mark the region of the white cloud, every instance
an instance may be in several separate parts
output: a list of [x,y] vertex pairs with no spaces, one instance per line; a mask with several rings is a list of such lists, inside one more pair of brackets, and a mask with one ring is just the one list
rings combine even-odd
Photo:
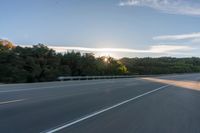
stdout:
[[199,41],[200,37],[200,32],[196,33],[185,34],[175,35],[165,35],[153,37],[154,40],[189,40],[187,39],[191,40],[195,40],[198,39]]
[[151,46],[151,48],[149,50],[150,52],[155,53],[163,53],[174,52],[189,51],[195,49],[188,46],[173,45],[153,45],[155,46]]
[[[62,52],[60,53],[68,52],[72,51],[72,50],[81,52],[82,53],[89,52],[93,53],[97,56],[106,56],[108,55],[116,58],[127,57],[131,57],[135,56],[144,57],[151,56],[153,57],[168,56],[183,57],[193,56],[195,55],[191,55],[195,52],[192,50],[198,50],[195,48],[193,48],[189,46],[171,45],[153,45],[146,49],[138,49],[120,48],[98,48],[80,47],[74,47],[56,46],[51,46],[47,46],[52,49],[53,49],[57,52]],[[30,45],[19,45],[22,47],[33,47]]]
[[151,8],[162,11],[168,13],[175,14],[192,15],[196,15],[196,16],[200,15],[200,1],[196,0],[197,1],[189,0],[124,0],[119,3],[120,6],[143,6]]
[[0,40],[10,40],[6,37],[1,37]]
[[199,45],[200,41],[200,38],[196,38],[191,41],[193,43],[198,43]]
[[128,49],[122,48],[96,48],[80,47],[62,47],[52,46],[48,46],[51,48],[59,52],[65,52],[69,50],[83,51],[94,52],[127,52],[132,53],[147,52],[144,50]]
[[124,1],[123,3],[122,0],[119,4],[119,6],[125,6],[130,5],[128,6],[132,5],[136,5],[140,3],[139,2],[135,0],[127,0],[129,1]]
[[52,46],[48,46],[51,48],[57,51],[58,52],[66,52],[72,50],[79,51],[96,52],[114,52],[131,53],[163,53],[174,52],[189,51],[193,49],[194,48],[192,48],[188,46],[171,45],[154,45],[152,46],[148,49],[141,50],[135,49],[119,48],[94,48],[78,47],[64,47]]

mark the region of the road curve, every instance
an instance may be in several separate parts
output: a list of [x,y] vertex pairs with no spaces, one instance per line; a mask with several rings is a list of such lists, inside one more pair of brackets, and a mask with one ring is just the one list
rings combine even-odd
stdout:
[[0,133],[53,133],[55,132],[68,133],[131,133],[135,132],[140,133],[200,133],[200,112],[200,74],[170,75],[157,77],[139,78],[115,79],[108,79],[84,81],[70,81],[43,83],[22,84],[0,85]]

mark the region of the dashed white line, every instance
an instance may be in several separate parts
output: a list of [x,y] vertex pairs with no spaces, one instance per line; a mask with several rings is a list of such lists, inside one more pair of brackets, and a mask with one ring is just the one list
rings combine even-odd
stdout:
[[0,102],[0,105],[12,103],[24,101],[26,99],[19,99],[17,100],[13,100]]
[[132,98],[119,103],[107,108],[101,110],[85,116],[69,123],[64,124],[61,126],[59,126],[50,130],[44,131],[40,133],[54,133],[63,129],[71,126],[75,124],[85,120],[93,117],[105,112],[115,108],[122,105],[137,99],[149,94],[150,94],[157,91],[165,88],[171,85],[164,85],[166,86],[162,86],[158,88],[147,92]]

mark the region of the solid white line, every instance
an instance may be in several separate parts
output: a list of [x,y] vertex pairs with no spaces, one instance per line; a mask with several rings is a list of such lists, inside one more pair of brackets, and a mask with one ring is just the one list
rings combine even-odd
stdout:
[[6,90],[0,90],[0,94],[1,93],[16,92],[25,91],[37,90],[46,89],[54,88],[65,87],[77,86],[88,85],[104,84],[107,83],[115,83],[113,82],[108,81],[106,82],[102,82],[88,83],[74,84],[61,85],[53,86],[40,87],[36,87],[25,89],[20,89]]
[[0,102],[0,105],[12,103],[23,101],[26,99],[17,99],[19,100],[14,100],[8,101]]
[[[1,84],[0,82],[0,87],[6,87],[13,86],[17,86],[32,85],[45,85],[45,84],[49,85],[50,82],[50,84],[55,83],[59,83],[57,84],[65,82],[63,83],[73,83],[77,84],[77,82],[81,83],[82,82],[89,81],[100,82],[104,81],[111,82],[115,80],[117,80],[128,79],[126,78],[120,78],[122,79],[119,78],[117,79],[105,79],[91,80],[76,80],[62,81],[57,81],[47,82],[43,82],[29,83],[17,83],[13,84],[15,83],[11,84]],[[129,79],[139,80],[137,78],[128,78]],[[139,76],[138,78],[140,78]]]
[[165,88],[171,85],[166,85],[161,87],[160,87],[151,91],[147,92],[132,98],[119,103],[107,108],[101,110],[88,115],[78,119],[78,120],[73,121],[69,123],[65,124],[62,126],[55,128],[51,130],[42,132],[43,133],[54,133],[68,127],[80,122],[95,116],[105,112],[109,110],[113,109],[117,107],[132,101],[142,97],[144,96],[152,93]]
[[[94,82],[83,83],[73,84],[61,85],[53,86],[55,85],[51,86],[39,87],[28,88],[24,89],[19,89],[5,90],[1,90],[0,88],[0,93],[6,93],[13,92],[28,91],[36,90],[49,89],[53,88],[66,87],[76,86],[89,85],[104,84],[106,83],[111,84],[115,83],[115,81],[109,80],[103,82],[102,81]],[[133,79],[136,80],[142,80],[140,79]]]

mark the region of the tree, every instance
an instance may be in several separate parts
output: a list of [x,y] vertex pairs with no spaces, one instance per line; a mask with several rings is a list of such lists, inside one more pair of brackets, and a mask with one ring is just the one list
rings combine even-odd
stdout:
[[94,76],[103,75],[113,75],[136,74],[164,74],[175,73],[196,72],[200,72],[200,58],[173,58],[169,57],[155,58],[124,58],[117,60],[111,57],[100,57],[96,58],[93,53],[86,53],[82,54],[74,51],[65,53],[57,53],[53,50],[42,44],[35,45],[32,47],[25,47],[15,46],[7,41],[0,41],[0,82],[6,83],[25,82],[33,82],[52,81],[56,80],[58,76],[89,76],[96,75]]

